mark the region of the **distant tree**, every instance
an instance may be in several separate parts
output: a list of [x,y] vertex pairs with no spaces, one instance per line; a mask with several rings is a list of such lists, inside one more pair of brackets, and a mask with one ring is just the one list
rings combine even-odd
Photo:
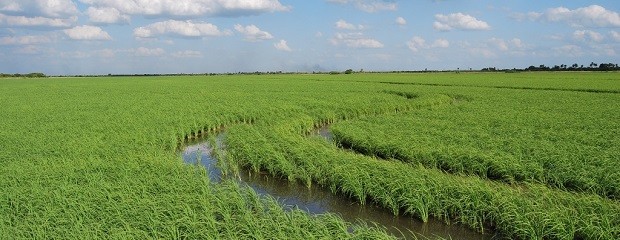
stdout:
[[353,70],[352,69],[348,69],[343,73],[348,74],[352,74],[353,72]]
[[599,65],[593,62],[591,62],[590,67],[591,68],[597,67]]
[[45,74],[41,73],[28,73],[30,74],[26,74],[25,77],[32,78],[41,78],[46,77]]
[[603,63],[599,64],[599,70],[608,71],[613,70],[617,70],[618,68],[617,69],[617,64],[611,63]]

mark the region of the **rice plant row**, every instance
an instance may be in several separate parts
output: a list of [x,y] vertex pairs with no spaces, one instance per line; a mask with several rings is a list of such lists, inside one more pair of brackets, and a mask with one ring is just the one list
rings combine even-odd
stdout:
[[[434,168],[395,161],[382,161],[341,151],[319,139],[310,140],[304,136],[318,126],[339,121],[391,114],[413,113],[417,111],[442,112],[464,107],[481,100],[488,93],[472,94],[475,90],[528,92],[524,90],[380,83],[384,82],[461,83],[468,85],[548,86],[570,89],[618,89],[615,74],[578,75],[588,81],[582,82],[573,75],[560,73],[556,75],[500,75],[470,75],[394,74],[310,75],[145,77],[18,79],[2,79],[0,87],[0,239],[39,238],[190,238],[194,239],[233,238],[351,238],[382,239],[391,237],[374,228],[346,223],[331,215],[313,217],[299,211],[287,212],[245,188],[232,184],[214,185],[199,167],[182,164],[176,150],[184,140],[223,128],[227,129],[228,160],[310,184],[320,184],[361,200],[378,202],[398,213],[409,213],[424,219],[432,215],[465,223],[477,229],[495,229],[510,236],[525,238],[618,238],[618,202],[584,192],[569,193],[528,180],[515,186],[471,176],[447,174]],[[600,99],[575,112],[581,115],[596,114],[592,119],[611,119],[615,116]],[[598,138],[594,135],[570,146],[588,147],[587,142]],[[597,129],[600,122],[586,118],[589,127],[581,130]],[[537,101],[566,101],[562,98],[541,98]],[[597,141],[603,147],[616,146],[602,141]],[[599,131],[593,131],[603,139],[607,136]],[[535,130],[544,129],[545,125],[534,125]]]
[[266,171],[277,176],[329,188],[335,193],[342,194],[358,200],[362,203],[372,202],[388,208],[395,214],[409,214],[426,222],[430,216],[443,219],[447,222],[461,223],[480,231],[496,231],[507,237],[521,239],[614,239],[620,237],[620,203],[593,195],[572,193],[551,189],[540,184],[530,183],[511,186],[486,180],[473,176],[463,176],[448,174],[438,170],[396,161],[386,161],[340,150],[318,138],[309,139],[300,135],[295,136],[281,128],[240,125],[228,128],[226,138],[228,155],[239,164]]
[[620,94],[514,92],[508,91],[469,91],[470,100],[462,104],[446,106],[440,110],[422,110],[386,116],[373,116],[335,124],[331,127],[335,140],[344,146],[366,154],[387,158],[394,158],[408,163],[419,164],[457,174],[464,173],[509,183],[522,182],[542,183],[552,187],[573,191],[592,193],[612,199],[620,199],[620,165],[620,141],[618,137],[620,126],[620,113],[615,110],[615,103],[620,101]]

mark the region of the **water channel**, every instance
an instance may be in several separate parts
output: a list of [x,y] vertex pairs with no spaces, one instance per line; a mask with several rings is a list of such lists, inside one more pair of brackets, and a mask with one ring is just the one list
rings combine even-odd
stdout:
[[[481,240],[494,239],[494,235],[478,233],[460,225],[448,225],[441,221],[432,219],[424,223],[410,216],[394,216],[389,210],[370,204],[362,205],[357,202],[346,197],[336,195],[330,191],[314,184],[309,188],[303,184],[275,178],[267,174],[262,174],[247,170],[242,170],[238,179],[241,183],[250,187],[261,195],[270,195],[279,201],[287,209],[296,207],[306,211],[311,214],[334,213],[340,216],[345,220],[351,222],[363,221],[367,223],[375,223],[393,235],[405,239],[412,239],[423,237],[434,239],[438,237],[448,239],[464,239]],[[222,176],[221,172],[216,165],[217,161],[213,153],[214,147],[220,149],[224,148],[222,132],[216,136],[215,147],[207,141],[197,142],[184,148],[181,154],[185,163],[204,166],[211,180],[217,182],[221,181]],[[316,134],[331,142],[332,136],[327,126],[316,130]]]

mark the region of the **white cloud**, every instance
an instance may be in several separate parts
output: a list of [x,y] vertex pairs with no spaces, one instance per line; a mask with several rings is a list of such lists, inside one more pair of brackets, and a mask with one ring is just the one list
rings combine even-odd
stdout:
[[596,56],[602,56],[600,55],[609,56],[617,56],[616,49],[618,49],[611,44],[597,44],[591,46],[591,50],[588,50],[588,54]]
[[349,23],[344,20],[341,19],[335,23],[335,27],[338,29],[347,30],[361,30],[365,27],[362,25],[355,26],[354,24]]
[[59,56],[62,58],[72,58],[81,59],[90,58],[93,56],[91,52],[79,51],[71,51],[69,52],[63,52],[59,53]]
[[161,48],[150,48],[140,47],[136,49],[131,49],[128,51],[134,55],[134,56],[143,57],[155,57],[162,56],[165,54],[165,50]]
[[42,44],[51,42],[50,38],[46,36],[19,36],[17,37],[4,37],[0,38],[0,45],[29,45]]
[[365,37],[360,33],[336,33],[335,37],[331,39],[332,44],[336,45],[343,44],[350,48],[382,48],[385,46],[377,40],[370,38]]
[[283,40],[281,40],[277,43],[274,43],[274,47],[278,50],[283,51],[287,51],[289,52],[293,50],[287,45],[287,41]]
[[506,51],[510,49],[509,48],[507,43],[505,40],[497,38],[492,38],[488,40],[489,44],[502,51]]
[[431,46],[431,47],[436,48],[448,48],[450,45],[449,41],[445,39],[438,39],[436,40],[435,40]]
[[243,26],[237,23],[234,27],[236,31],[243,34],[246,41],[254,42],[264,40],[268,40],[273,38],[273,36],[269,33],[265,31],[260,30],[257,26],[253,25]]
[[68,18],[77,15],[79,12],[75,3],[71,0],[18,0],[20,1],[12,0],[0,0],[0,12],[8,13],[11,15],[31,16],[30,17],[36,16],[52,18]]
[[489,49],[487,48],[481,48],[476,47],[468,49],[469,53],[474,57],[481,57],[489,59],[489,58],[493,58],[497,57],[497,54]]
[[153,23],[144,27],[135,28],[133,32],[134,36],[140,38],[150,38],[164,35],[168,35],[186,37],[195,37],[218,36],[228,35],[231,33],[227,31],[220,31],[217,26],[207,23],[188,21],[168,20],[166,21]]
[[0,26],[5,25],[11,27],[35,27],[33,28],[42,27],[61,28],[65,28],[70,27],[77,21],[77,17],[75,16],[68,18],[57,18],[39,17],[41,16],[34,17],[16,16],[12,16],[0,14]]
[[428,45],[426,42],[426,40],[421,37],[417,36],[414,36],[411,40],[407,41],[406,44],[411,51],[416,52],[420,51],[421,49],[440,48],[448,48],[450,45],[449,41],[445,39],[436,39],[432,44]]
[[278,0],[251,0],[253,1],[244,0],[157,0],[80,0],[81,2],[102,8],[114,8],[124,14],[133,15],[160,16],[192,17],[201,16],[231,16],[254,15],[268,12],[285,11],[290,10],[290,7],[282,5]]
[[20,4],[16,2],[0,2],[0,11],[3,12],[19,12],[23,11],[23,10]]
[[27,45],[18,48],[13,52],[17,54],[34,55],[48,53],[49,53],[49,50],[47,50],[35,45]]
[[195,51],[188,50],[184,51],[180,51],[172,53],[171,55],[176,58],[199,58],[203,57],[203,54],[199,51]]
[[93,26],[84,25],[82,26],[77,26],[73,28],[64,30],[63,31],[70,39],[77,40],[110,40],[112,39],[110,35],[99,27]]
[[517,38],[513,38],[513,39],[509,41],[517,48],[519,48],[519,49],[524,47],[524,45],[521,39]]
[[578,46],[574,45],[564,45],[559,47],[553,48],[553,50],[556,54],[557,55],[562,56],[566,56],[575,57],[582,56],[583,54],[582,48]]
[[512,55],[521,56],[525,55],[527,53],[524,51],[526,47],[522,40],[518,38],[514,38],[510,40],[505,40],[501,38],[497,38],[493,37],[486,41],[486,46],[484,47],[490,51],[493,50],[499,50],[502,52],[507,53]]
[[426,41],[422,38],[418,36],[414,36],[413,38],[406,43],[409,49],[414,52],[418,52],[420,49],[428,47],[426,45]]
[[573,27],[620,27],[620,14],[616,12],[608,10],[601,6],[597,5],[591,5],[587,7],[578,8],[573,10],[563,7],[553,8],[549,9],[543,13],[529,13],[530,17],[529,20],[542,20],[552,22],[564,22]]
[[403,26],[407,24],[407,21],[402,17],[397,17],[395,21],[396,24],[399,25]]
[[398,9],[397,4],[389,1],[379,0],[327,0],[328,2],[340,4],[350,4],[363,11],[372,13],[373,12],[389,10],[390,11],[394,11]]
[[111,49],[104,49],[96,51],[96,53],[99,57],[106,58],[111,58],[115,57],[116,51]]
[[126,23],[130,21],[130,16],[123,14],[115,8],[99,8],[89,7],[86,12],[91,22],[96,23],[112,24],[119,23]]
[[439,14],[435,15],[436,20],[433,25],[436,30],[443,31],[449,31],[454,29],[469,30],[490,30],[489,24],[483,21],[479,20],[472,16],[461,13],[455,13],[447,15]]
[[620,42],[620,32],[617,32],[612,30],[612,31],[609,32],[609,33],[613,40],[614,39],[616,41]]
[[112,58],[116,56],[116,52],[122,51],[124,50],[103,49],[99,50],[89,51],[74,51],[62,52],[58,53],[59,56],[63,58],[76,58],[80,59],[87,58]]
[[578,30],[573,33],[573,38],[580,41],[587,41],[600,42],[604,39],[603,35],[597,32],[588,30]]

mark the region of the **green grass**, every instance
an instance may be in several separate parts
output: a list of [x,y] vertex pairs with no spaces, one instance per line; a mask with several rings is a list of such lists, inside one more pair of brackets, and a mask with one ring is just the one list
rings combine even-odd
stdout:
[[[124,239],[175,238],[202,239],[223,238],[305,239],[310,238],[391,238],[382,231],[346,223],[332,215],[313,217],[299,211],[286,212],[273,200],[260,198],[252,191],[232,184],[212,185],[199,167],[184,165],[176,152],[181,139],[202,129],[208,130],[243,122],[277,113],[282,114],[297,107],[291,100],[301,96],[282,94],[276,102],[268,97],[273,95],[277,85],[285,85],[290,81],[221,77],[191,77],[187,78],[116,78],[30,79],[2,80],[0,84],[0,106],[3,110],[3,116],[0,120],[0,229],[0,239],[65,238],[87,239],[98,238]],[[357,229],[349,233],[348,228]]]
[[[616,239],[620,237],[620,205],[615,198],[618,159],[616,102],[620,84],[616,73],[525,73],[521,74],[402,74],[286,75],[185,77],[0,79],[0,221],[0,239],[30,238],[191,238],[335,239],[348,238],[376,239],[389,238],[382,230],[344,222],[334,215],[311,216],[299,211],[285,212],[274,200],[260,198],[250,190],[231,183],[213,184],[199,167],[183,164],[176,151],[186,137],[226,128],[227,167],[234,170],[237,164],[309,184],[319,184],[332,189],[334,193],[379,203],[397,214],[408,214],[423,220],[434,217],[465,224],[480,231],[496,230],[511,238],[584,239]],[[315,127],[332,122],[338,136],[350,138],[353,144],[366,137],[370,149],[388,148],[404,154],[413,149],[416,162],[403,159],[386,161],[342,150],[335,145],[308,135]],[[500,164],[508,169],[497,177],[481,174],[486,165],[487,170]],[[429,155],[453,165],[431,164]],[[415,148],[400,148],[399,142],[416,143]],[[574,186],[568,184],[573,176],[585,180]],[[514,165],[516,159],[535,167]]]
[[620,113],[616,109],[616,103],[620,102],[620,94],[572,92],[474,89],[466,87],[448,89],[437,87],[461,96],[465,96],[467,100],[437,109],[428,109],[391,115],[367,117],[335,124],[332,128],[337,142],[366,154],[396,159],[415,164],[420,163],[428,167],[440,169],[453,173],[475,174],[482,177],[511,183],[524,181],[542,183],[552,187],[596,194],[613,199],[620,199],[620,174],[615,170],[620,168],[620,138],[616,137],[620,134]]

